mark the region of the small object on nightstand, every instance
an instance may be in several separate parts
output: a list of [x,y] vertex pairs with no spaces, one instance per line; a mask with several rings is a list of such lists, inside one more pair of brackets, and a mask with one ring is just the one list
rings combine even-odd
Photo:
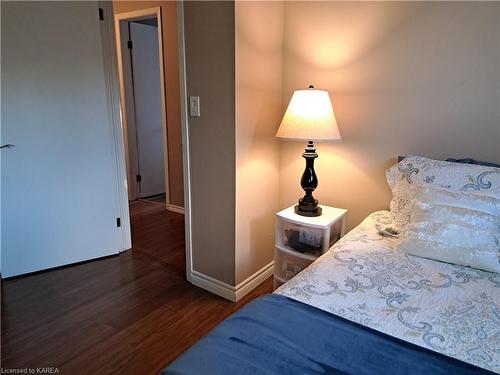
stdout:
[[344,235],[346,226],[347,210],[325,206],[321,206],[323,214],[321,216],[311,217],[299,215],[294,212],[294,206],[293,206],[277,213],[276,239],[275,246],[275,263],[274,286],[275,288],[281,285],[290,279],[299,272],[308,266],[324,253],[336,242]]

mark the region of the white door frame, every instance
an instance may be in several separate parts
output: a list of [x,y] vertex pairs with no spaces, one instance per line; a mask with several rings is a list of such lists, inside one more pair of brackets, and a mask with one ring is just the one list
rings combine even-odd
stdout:
[[136,184],[131,183],[135,180],[135,175],[131,167],[129,145],[128,140],[127,111],[125,99],[125,88],[122,55],[122,46],[120,24],[121,21],[132,21],[156,17],[158,25],[157,30],[159,59],[160,77],[160,96],[162,115],[164,165],[166,202],[166,208],[170,207],[168,155],[168,147],[167,136],[168,138],[166,111],[166,103],[165,80],[163,58],[162,25],[161,10],[160,6],[133,11],[114,14],[115,28],[119,79],[120,85],[120,94],[122,114],[122,119],[128,180],[130,184],[129,189],[131,197],[128,198],[132,200],[137,197],[136,188]]
[[117,73],[117,67],[115,39],[113,21],[113,9],[112,2],[108,1],[98,1],[99,13],[102,8],[103,19],[101,23],[101,38],[102,44],[106,86],[108,90],[108,105],[114,143],[113,148],[115,161],[116,181],[115,185],[121,222],[122,245],[121,252],[131,248],[130,218],[128,201],[127,180],[126,164],[124,144],[124,131],[123,133],[120,105],[120,95],[119,84]]
[[191,192],[190,169],[190,159],[189,128],[188,105],[186,71],[185,48],[184,13],[184,0],[177,1],[177,22],[179,57],[179,69],[180,91],[181,98],[180,102],[181,108],[181,120],[183,160],[184,192],[185,237],[186,259],[186,277],[189,282],[192,282],[193,265],[192,262],[192,243],[191,220]]

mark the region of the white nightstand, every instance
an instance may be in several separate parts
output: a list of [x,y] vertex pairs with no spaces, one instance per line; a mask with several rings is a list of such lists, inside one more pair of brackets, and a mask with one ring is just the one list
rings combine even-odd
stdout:
[[276,237],[275,241],[274,288],[276,288],[292,278],[296,274],[308,266],[327,250],[345,234],[347,210],[325,206],[321,206],[323,210],[321,216],[315,217],[307,217],[295,214],[294,209],[294,205],[277,213]]

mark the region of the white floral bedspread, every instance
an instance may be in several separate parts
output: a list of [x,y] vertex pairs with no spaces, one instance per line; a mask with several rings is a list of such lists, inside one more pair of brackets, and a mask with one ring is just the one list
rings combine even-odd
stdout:
[[496,372],[500,374],[500,274],[487,272],[402,254],[397,251],[398,239],[382,237],[375,228],[376,223],[389,224],[390,219],[388,211],[379,211],[370,215],[357,227],[350,232],[314,263],[274,292],[281,294],[401,339]]

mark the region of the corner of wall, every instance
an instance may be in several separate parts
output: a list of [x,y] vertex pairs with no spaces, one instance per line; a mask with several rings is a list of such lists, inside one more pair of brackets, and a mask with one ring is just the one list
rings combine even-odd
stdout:
[[284,6],[283,2],[236,2],[235,11],[236,111],[236,198],[235,221],[235,274],[236,284],[254,285],[248,280],[263,274],[271,275],[274,256],[274,237],[275,215],[279,207],[279,142],[274,136],[280,121],[282,105],[282,57]]

